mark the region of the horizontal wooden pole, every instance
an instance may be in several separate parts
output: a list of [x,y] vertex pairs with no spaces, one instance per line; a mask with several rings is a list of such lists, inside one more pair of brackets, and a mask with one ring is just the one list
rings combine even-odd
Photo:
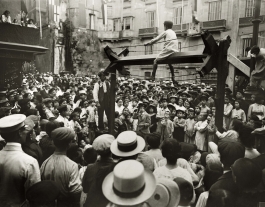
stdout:
[[[170,64],[189,63],[203,63],[203,59],[207,57],[207,55],[196,52],[177,52],[173,54],[166,59],[158,62],[158,64]],[[114,60],[113,63],[116,63],[122,65],[152,65],[158,54],[153,54],[151,55],[147,55],[131,56],[123,57],[117,60]]]

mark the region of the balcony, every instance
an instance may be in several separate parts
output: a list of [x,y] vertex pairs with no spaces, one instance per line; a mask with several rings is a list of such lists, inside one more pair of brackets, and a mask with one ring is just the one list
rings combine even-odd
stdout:
[[157,35],[158,35],[158,27],[154,27],[150,28],[147,28],[139,29],[139,37],[153,37]]
[[[241,17],[243,18],[239,18],[239,27],[253,26],[252,25],[252,21],[253,17]],[[265,23],[265,15],[262,15],[261,17],[260,15],[261,23]]]
[[119,33],[121,32],[117,31],[99,31],[98,34],[98,38],[103,41],[105,40],[108,41],[113,41],[117,40],[116,41],[120,38]]
[[206,21],[201,23],[202,30],[217,31],[221,31],[226,29],[226,20],[224,19],[220,19],[222,20]]
[[17,25],[9,24],[0,24],[0,33],[0,41],[5,42],[16,43],[28,45],[39,45],[40,43],[40,33],[39,29],[30,28],[26,27],[22,27]]
[[120,31],[120,38],[122,39],[126,39],[131,40],[135,35],[133,30],[122,30],[124,31]]
[[172,30],[176,32],[176,34],[187,34],[188,26],[188,24],[181,24],[183,25],[180,24],[178,25],[173,25]]

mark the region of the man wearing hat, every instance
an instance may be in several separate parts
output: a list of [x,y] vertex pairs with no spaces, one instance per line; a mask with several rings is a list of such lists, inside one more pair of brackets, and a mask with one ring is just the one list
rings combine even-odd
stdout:
[[[155,76],[157,68],[158,61],[164,60],[165,59],[176,52],[178,52],[178,42],[176,34],[172,29],[173,25],[173,22],[169,21],[165,21],[164,23],[164,27],[165,31],[158,36],[147,43],[144,45],[151,45],[157,42],[162,39],[166,40],[165,41],[164,47],[162,51],[161,51],[156,59],[155,59],[153,67],[152,78],[155,79]],[[174,68],[173,67],[171,64],[168,64],[172,76],[172,80],[174,84],[177,83],[175,80]]]
[[0,178],[0,206],[21,206],[25,199],[25,195],[30,186],[40,181],[40,173],[39,166],[37,160],[23,152],[21,147],[21,143],[24,142],[25,137],[23,136],[26,126],[24,122],[27,116],[20,114],[14,114],[0,119],[0,133],[1,137],[5,139],[6,145],[2,151],[0,151]]
[[100,157],[100,159],[96,162],[92,164],[88,165],[83,178],[82,183],[83,188],[83,192],[87,194],[86,202],[85,202],[84,206],[91,206],[104,207],[107,205],[108,201],[104,196],[101,189],[102,183],[104,179],[107,175],[109,173],[114,169],[115,163],[113,159],[112,160],[112,155],[110,149],[111,144],[112,144],[115,139],[113,135],[107,134],[105,134],[100,136],[95,139],[92,146],[97,152]]
[[42,180],[51,180],[56,182],[59,187],[61,193],[59,197],[57,202],[58,206],[65,207],[76,206],[78,205],[82,189],[79,173],[78,165],[67,157],[66,153],[76,136],[74,131],[68,128],[64,127],[60,127],[52,131],[51,136],[53,140],[55,147],[55,151],[48,159],[44,161],[41,167],[41,174]]
[[156,187],[156,180],[153,174],[149,171],[145,170],[143,165],[137,161],[133,160],[128,160],[121,162],[115,166],[113,172],[109,173],[105,179],[102,185],[102,190],[104,195],[111,203],[106,207],[115,207],[119,206],[120,207],[127,206],[142,207],[145,201],[151,197],[155,191]]
[[100,71],[98,74],[98,75],[100,79],[96,84],[95,82],[93,93],[93,97],[95,101],[98,108],[98,126],[100,130],[104,130],[104,125],[103,121],[104,113],[104,111],[106,115],[108,120],[110,120],[109,114],[110,98],[110,84],[107,80],[106,82],[106,76],[104,73],[104,71]]

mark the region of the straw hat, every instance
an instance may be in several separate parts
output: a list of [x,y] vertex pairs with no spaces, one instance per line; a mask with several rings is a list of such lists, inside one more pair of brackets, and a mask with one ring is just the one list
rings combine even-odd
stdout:
[[146,201],[149,205],[150,206],[169,207],[177,207],[179,203],[180,199],[180,193],[178,185],[173,181],[169,179],[162,178],[158,178],[157,181],[156,189],[151,198],[150,198]]
[[145,146],[145,141],[142,137],[138,136],[135,132],[131,131],[127,131],[120,133],[117,138],[112,143],[110,148],[112,153],[117,156],[122,157],[127,157],[132,156],[137,154],[143,150]]
[[145,170],[142,164],[137,161],[133,160],[127,160],[120,163],[116,165],[114,169],[111,173],[107,175],[103,182],[102,186],[102,190],[105,197],[111,202],[117,205],[124,206],[133,206],[142,203],[148,199],[152,196],[156,188],[156,181],[154,175],[149,171]]

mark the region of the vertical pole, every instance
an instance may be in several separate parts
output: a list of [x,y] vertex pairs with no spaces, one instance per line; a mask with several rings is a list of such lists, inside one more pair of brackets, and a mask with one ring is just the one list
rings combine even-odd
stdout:
[[157,16],[156,14],[157,18],[157,26],[159,30],[159,0],[157,0],[156,3],[156,8],[157,12],[156,10]]
[[[231,1],[227,2],[230,7],[232,7],[231,11],[232,13],[230,17],[232,19],[228,22],[231,24],[231,39],[234,41],[231,43],[231,47],[229,49],[229,53],[230,53],[236,57],[237,57],[237,50],[238,44],[237,39],[238,41],[239,22],[239,16],[240,0],[232,0],[231,3],[232,4],[229,4],[230,2]],[[234,89],[235,71],[235,67],[231,66],[229,66],[229,73],[226,81],[229,87],[234,94]]]
[[116,79],[116,68],[112,68],[110,72],[111,73],[110,82],[111,80],[110,89],[110,113],[108,122],[109,128],[109,133],[113,135],[114,135],[114,129],[115,113],[115,95]]
[[[253,25],[253,31],[252,42],[252,46],[257,45],[258,41],[259,25],[261,21],[260,17],[259,19],[260,14],[261,0],[255,0],[254,3],[255,1],[254,17],[252,21]],[[250,68],[250,69],[252,72],[255,68],[255,58],[253,57],[251,57]]]
[[223,132],[223,121],[224,105],[225,85],[226,79],[228,75],[228,69],[227,52],[230,45],[230,41],[226,39],[220,41],[217,57],[217,69],[218,73],[217,80],[217,106],[216,110],[215,123],[219,131]]
[[39,1],[39,12],[40,26],[40,39],[42,39],[42,28],[41,15],[41,11],[40,7],[41,9],[40,4],[40,0]]

